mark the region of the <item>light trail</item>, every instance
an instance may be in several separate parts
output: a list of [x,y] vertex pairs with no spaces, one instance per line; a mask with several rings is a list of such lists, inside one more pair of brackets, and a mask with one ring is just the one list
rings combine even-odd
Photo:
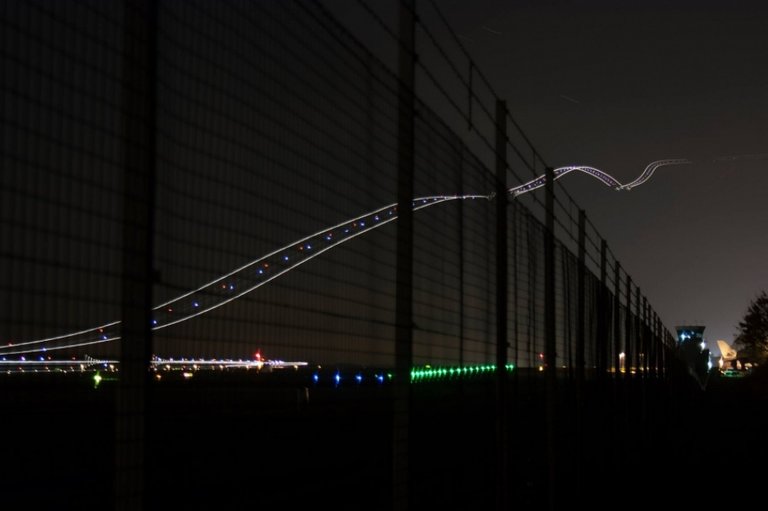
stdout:
[[[641,185],[650,179],[657,168],[664,166],[671,165],[688,164],[693,162],[686,159],[667,159],[652,162],[647,166],[638,178],[626,184],[621,183],[611,175],[599,169],[588,166],[567,166],[554,169],[555,180],[573,171],[578,171],[586,174],[599,180],[604,184],[618,191],[623,190],[629,190]],[[517,187],[511,188],[507,191],[515,197],[542,187],[546,184],[546,174],[543,174]]]
[[89,367],[99,365],[116,365],[120,362],[116,360],[99,360],[95,359],[73,360],[62,359],[50,360],[41,360],[33,359],[31,360],[0,360],[0,367],[29,366],[78,366]]
[[307,367],[309,362],[303,361],[264,360],[258,359],[254,360],[232,359],[176,359],[170,358],[168,359],[153,357],[151,363],[151,368],[190,368],[213,367],[234,368],[261,369],[265,367],[274,369]]
[[[230,369],[237,368],[256,369],[260,370],[264,368],[276,369],[306,367],[309,362],[301,361],[268,360],[218,359],[169,359],[153,357],[150,362],[150,369],[171,369],[188,368],[195,369],[208,367],[213,368],[217,367]],[[0,359],[0,371],[4,368],[25,367],[41,368],[54,367],[76,367],[83,370],[99,367],[119,367],[121,361],[110,359],[98,359],[87,357],[83,359],[32,359],[14,360]]]
[[[391,204],[320,231],[293,242],[246,264],[199,287],[154,307],[151,328],[157,330],[188,320],[218,308],[249,293],[336,246],[351,240],[365,233],[394,221],[397,217],[397,204]],[[120,339],[120,321],[114,321],[96,327],[53,337],[0,346],[0,356],[40,353],[106,343]],[[458,200],[491,199],[491,195],[466,194],[462,195],[441,195],[420,197],[413,200],[412,205],[414,212],[441,203]]]
[[650,163],[640,176],[632,182],[622,185],[620,189],[626,190],[628,191],[644,183],[650,179],[657,168],[669,165],[689,164],[693,162],[686,159],[669,159],[665,160],[661,160]]
[[[152,310],[151,330],[158,330],[180,323],[209,312],[249,293],[336,246],[351,240],[365,233],[394,221],[397,217],[397,204],[391,204],[324,229],[284,246],[246,264],[199,287],[156,306]],[[106,343],[120,339],[120,321],[114,321],[88,329],[52,337],[0,346],[0,356],[19,355],[54,351]],[[692,163],[686,159],[666,159],[651,162],[636,179],[626,184],[621,183],[608,173],[594,167],[578,165],[560,167],[553,170],[556,180],[574,171],[587,174],[618,191],[630,190],[647,182],[659,167]],[[475,194],[426,196],[413,199],[412,206],[415,211],[449,201],[482,199],[491,200],[495,195],[491,193],[487,195]],[[507,190],[514,198],[544,186],[546,182],[546,173],[520,185]]]

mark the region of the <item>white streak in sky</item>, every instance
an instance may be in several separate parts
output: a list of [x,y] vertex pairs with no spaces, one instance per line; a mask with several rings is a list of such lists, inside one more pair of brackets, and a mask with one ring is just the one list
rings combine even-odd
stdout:
[[491,33],[495,35],[502,35],[502,33],[487,26],[482,26],[481,28],[486,31]]
[[[397,219],[397,204],[390,204],[307,236],[260,257],[205,284],[154,307],[151,329],[157,330],[186,321],[218,308],[249,293],[338,245]],[[0,347],[0,356],[41,353],[110,342],[120,339],[121,321],[115,321],[98,326],[66,334],[20,343],[10,343]],[[636,179],[623,185],[609,174],[594,167],[579,165],[561,167],[554,169],[555,180],[574,171],[586,174],[617,190],[630,190],[648,181],[657,169],[663,166],[692,163],[685,159],[668,159],[651,162]],[[411,203],[414,211],[448,201],[480,199],[492,200],[494,193],[484,195],[440,195],[415,198]],[[544,186],[546,182],[546,173],[521,185],[508,189],[508,193],[516,197]]]
[[580,101],[577,100],[571,97],[561,94],[560,93],[560,98],[564,99],[575,104],[580,104]]
[[[657,168],[664,166],[671,165],[688,164],[693,162],[686,159],[668,159],[655,161],[649,164],[644,170],[638,178],[626,184],[621,183],[609,174],[597,168],[586,166],[571,166],[561,167],[554,169],[555,180],[573,171],[578,171],[591,176],[601,181],[605,185],[613,188],[618,191],[623,190],[629,190],[642,184],[649,180],[652,176]],[[546,173],[521,185],[508,189],[509,193],[516,197],[544,186],[546,182]]]

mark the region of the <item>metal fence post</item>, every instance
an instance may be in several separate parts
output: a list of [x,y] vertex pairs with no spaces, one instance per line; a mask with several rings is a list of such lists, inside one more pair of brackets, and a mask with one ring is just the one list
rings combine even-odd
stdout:
[[585,290],[586,266],[586,213],[582,208],[579,212],[578,255],[577,293],[576,344],[576,371],[577,397],[580,401],[585,377],[585,333],[586,329],[585,320]]
[[545,247],[545,353],[546,403],[548,466],[548,501],[549,509],[556,509],[556,443],[557,439],[556,422],[556,361],[555,298],[555,248],[554,225],[554,170],[549,166],[546,170],[546,218]]
[[632,346],[632,314],[631,309],[632,301],[632,280],[628,273],[626,276],[626,293],[625,310],[624,355],[624,362],[625,370],[624,374],[626,378],[631,378],[632,358],[633,351]]
[[576,419],[576,502],[579,503],[583,501],[582,491],[583,487],[583,467],[584,451],[583,447],[584,439],[584,392],[585,370],[585,336],[586,328],[585,307],[586,249],[586,212],[580,208],[579,213],[578,251],[577,296],[576,329],[576,385],[575,389]]
[[607,369],[609,348],[608,343],[608,299],[607,276],[607,243],[605,239],[601,239],[600,264],[600,286],[598,295],[598,340],[597,347],[599,378],[604,379],[607,375]]
[[123,101],[125,116],[125,163],[123,193],[122,302],[121,347],[119,382],[116,398],[115,477],[115,508],[119,510],[143,509],[146,503],[146,456],[148,452],[146,429],[147,400],[149,389],[149,367],[152,345],[151,319],[156,170],[155,163],[155,148],[156,122],[155,113],[156,51],[156,5],[154,0],[128,0],[125,9]]
[[496,218],[496,341],[496,419],[497,453],[496,496],[497,509],[502,510],[507,508],[506,497],[508,479],[507,426],[507,377],[506,372],[508,340],[507,318],[508,314],[507,221],[507,208],[508,200],[506,175],[507,169],[506,146],[506,122],[507,118],[506,103],[497,99],[496,104]]
[[614,379],[618,379],[620,375],[621,359],[620,361],[621,345],[621,332],[620,309],[621,305],[620,300],[620,280],[621,266],[620,262],[615,261],[614,268],[614,286],[613,309],[614,318],[613,323],[613,341],[614,351],[613,355],[614,373]]
[[647,297],[643,296],[643,303],[642,334],[642,352],[644,353],[643,362],[643,373],[644,377],[649,377],[650,359],[649,326],[649,309]]
[[640,353],[642,353],[642,341],[641,324],[642,326],[641,299],[642,295],[639,286],[635,286],[635,316],[633,326],[634,344],[633,355],[638,374],[641,370],[642,366],[642,362],[640,358]]
[[413,255],[413,218],[415,119],[414,98],[415,70],[415,33],[414,0],[401,0],[399,6],[399,76],[398,99],[398,211],[397,234],[396,285],[395,380],[393,414],[393,508],[397,510],[407,510],[410,503],[410,473],[409,452],[411,405],[410,374],[412,362],[412,341]]
[[658,378],[661,374],[661,369],[660,364],[662,356],[662,350],[659,325],[659,319],[655,311],[653,311],[653,320],[652,318],[653,325],[652,342],[654,354],[654,375]]

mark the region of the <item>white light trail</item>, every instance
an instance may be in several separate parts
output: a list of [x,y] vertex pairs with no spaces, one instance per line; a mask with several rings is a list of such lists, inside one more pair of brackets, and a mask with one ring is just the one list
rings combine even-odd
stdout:
[[[369,231],[394,221],[397,217],[397,204],[391,204],[322,230],[291,243],[250,262],[197,288],[153,307],[152,330],[158,330],[193,318],[218,308],[249,293],[336,246],[353,239]],[[111,342],[120,339],[120,321],[115,321],[97,327],[48,338],[0,346],[0,356],[47,352]],[[440,195],[415,198],[412,203],[413,210],[417,211],[440,203],[457,200],[492,199],[490,195],[467,194],[463,195]]]
[[[151,329],[157,330],[180,323],[209,312],[249,293],[336,246],[397,219],[397,204],[391,204],[320,231],[293,242],[248,263],[199,287],[156,306],[152,310],[153,315]],[[9,343],[0,347],[0,356],[47,352],[111,342],[120,339],[120,321],[114,321],[99,326],[62,335],[18,343]],[[685,159],[668,159],[651,162],[638,178],[624,185],[607,173],[594,167],[578,165],[560,167],[553,170],[556,179],[574,171],[582,172],[617,190],[630,190],[648,181],[658,167],[691,163]],[[491,200],[494,194],[485,195],[476,194],[456,195],[438,195],[415,198],[412,202],[414,212],[447,201],[481,199]],[[546,173],[519,186],[507,189],[515,198],[544,186],[546,182]]]
[[[588,166],[571,166],[561,167],[554,169],[555,180],[573,171],[578,171],[594,177],[615,190],[629,190],[642,184],[649,180],[657,168],[664,166],[671,165],[687,164],[692,162],[686,159],[667,159],[652,162],[647,166],[638,178],[626,184],[621,183],[609,174],[599,169]],[[516,197],[544,186],[546,182],[546,173],[521,185],[508,189],[509,193]]]
[[665,160],[661,160],[650,163],[639,177],[631,182],[621,186],[620,189],[629,190],[644,183],[651,178],[656,169],[660,167],[670,165],[688,164],[693,163],[686,159],[669,159]]
[[107,365],[111,364],[114,365],[119,364],[119,360],[99,360],[95,359],[73,360],[64,359],[48,360],[36,360],[0,360],[0,367],[9,366],[84,366]]

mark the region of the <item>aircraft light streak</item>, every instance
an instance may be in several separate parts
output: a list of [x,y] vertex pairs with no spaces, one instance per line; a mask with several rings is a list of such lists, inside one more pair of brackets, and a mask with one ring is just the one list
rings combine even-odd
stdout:
[[[397,204],[390,204],[309,235],[280,248],[229,272],[197,288],[153,307],[152,330],[163,329],[209,312],[251,292],[332,248],[397,219]],[[111,342],[120,339],[121,321],[113,321],[95,327],[66,334],[18,343],[10,342],[0,347],[0,356],[47,352]],[[648,181],[657,169],[663,166],[692,163],[685,159],[668,159],[651,162],[639,177],[624,185],[607,173],[594,167],[579,165],[561,167],[554,169],[555,180],[575,171],[584,173],[617,190],[630,190]],[[481,199],[492,200],[495,194],[440,195],[413,198],[412,206],[415,211],[449,201]],[[546,173],[521,185],[507,189],[514,198],[544,186],[546,182]]]

